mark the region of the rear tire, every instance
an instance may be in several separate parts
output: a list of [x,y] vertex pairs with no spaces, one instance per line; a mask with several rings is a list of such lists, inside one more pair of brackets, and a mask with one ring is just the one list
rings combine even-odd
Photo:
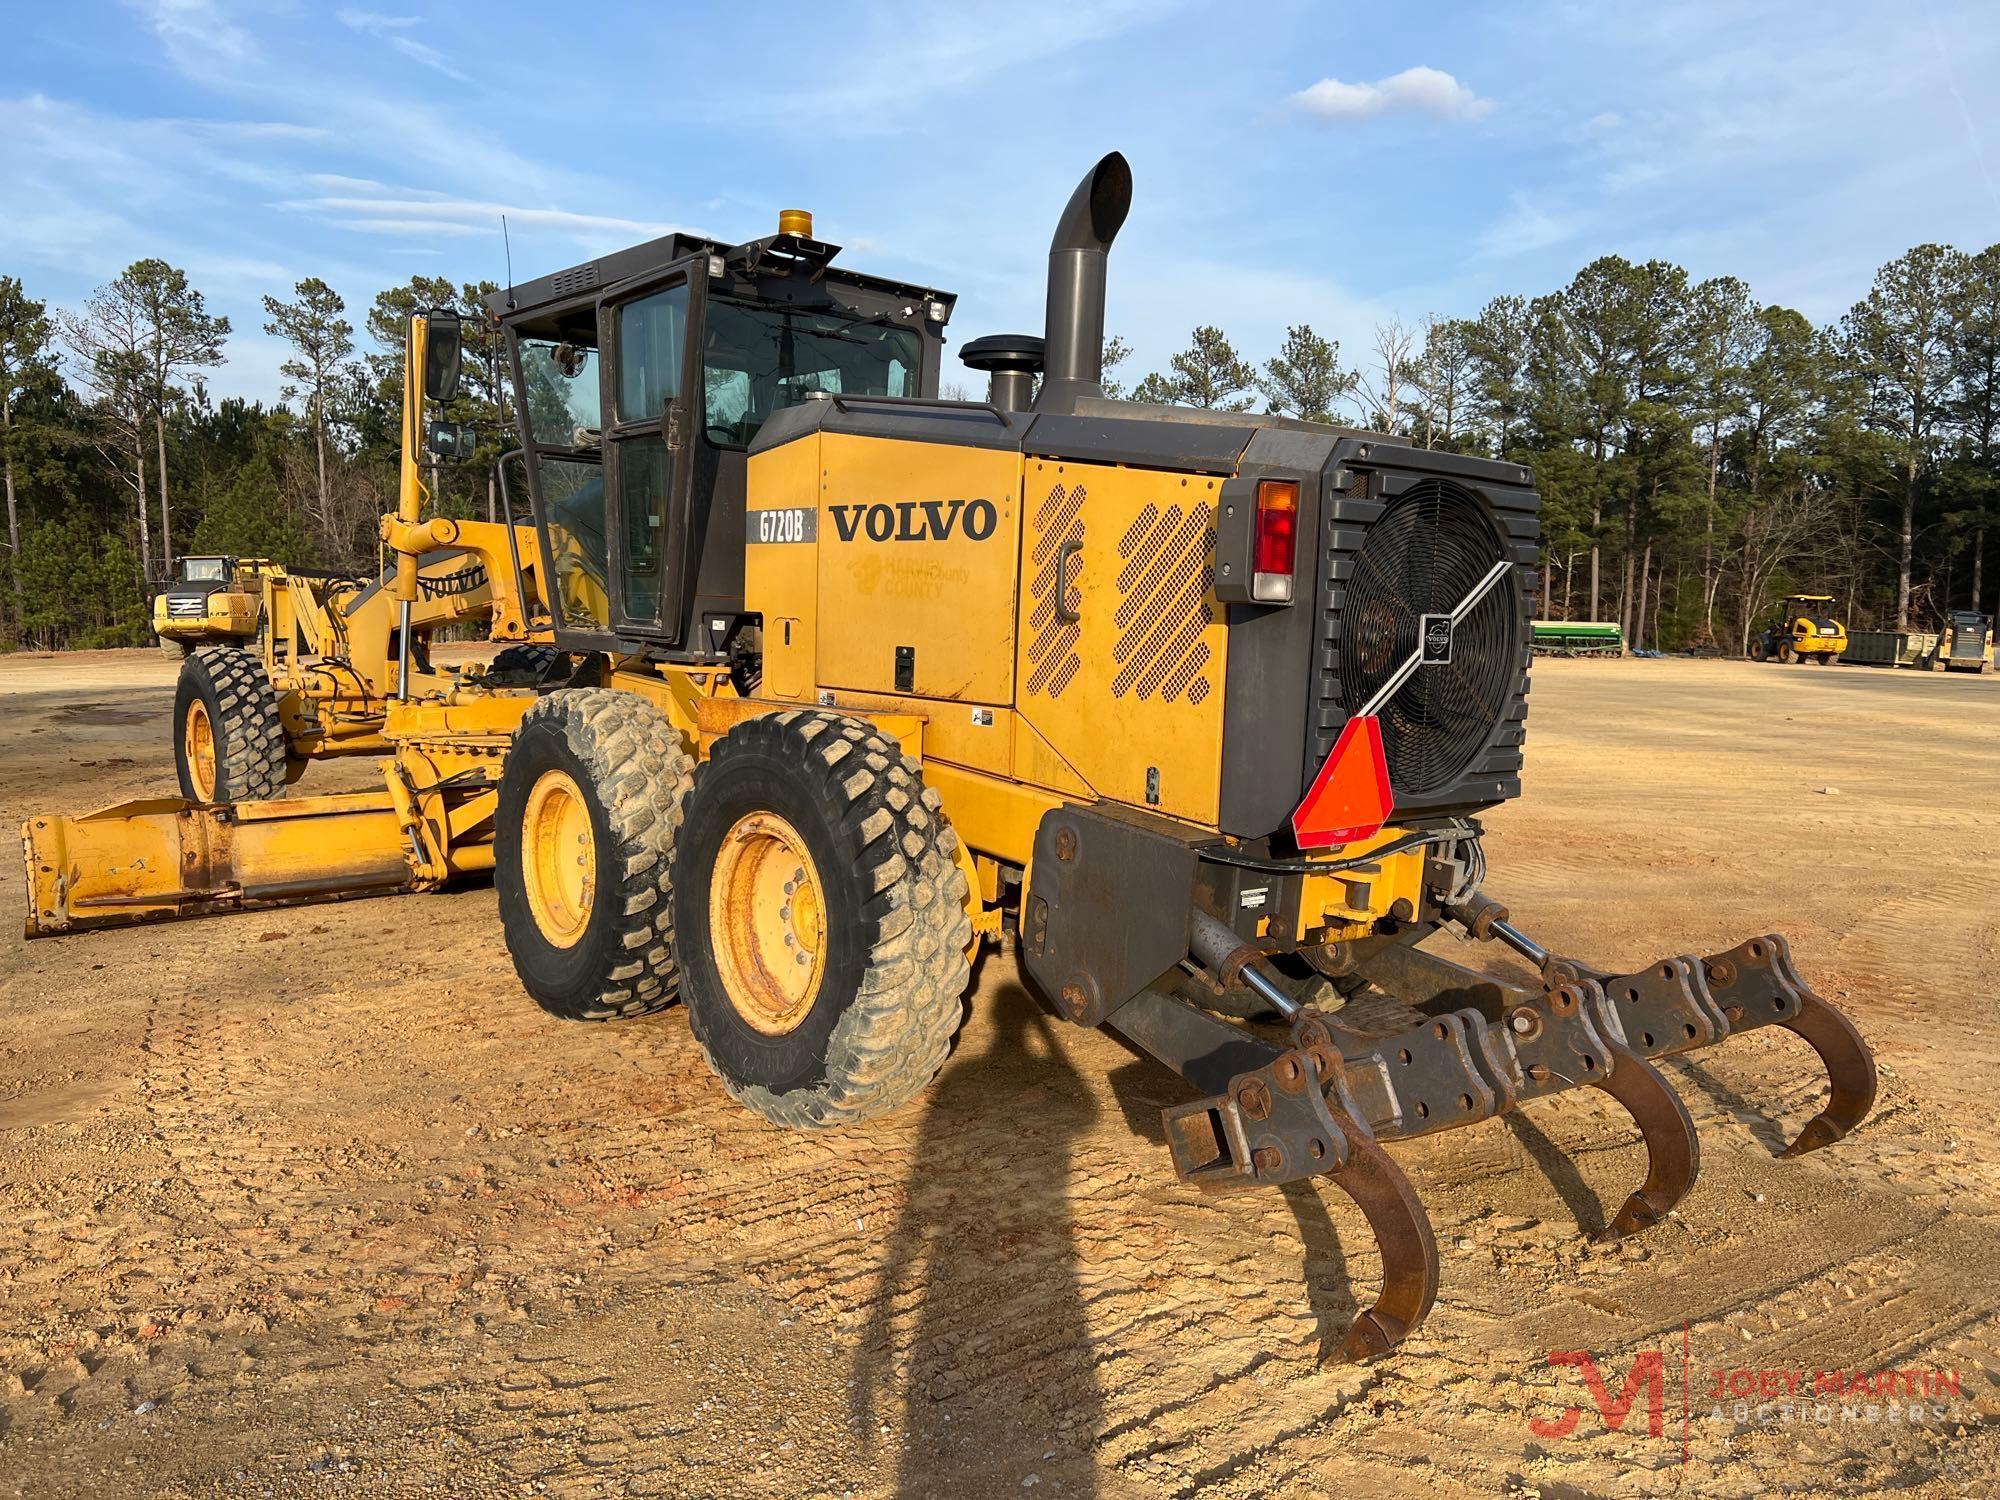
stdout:
[[504,937],[522,984],[541,1007],[567,1019],[607,1021],[665,1009],[677,998],[678,974],[670,904],[672,859],[692,766],[670,721],[655,705],[630,692],[601,689],[563,689],[544,696],[526,713],[508,751],[495,817],[495,878]]
[[503,679],[522,685],[539,685],[560,660],[567,660],[566,654],[549,645],[535,644],[513,644],[505,647],[493,657],[486,669],[488,679]]
[[944,1063],[962,1020],[971,935],[965,876],[956,863],[957,840],[915,763],[873,725],[837,714],[796,709],[746,720],[728,732],[696,773],[675,862],[674,902],[690,1027],[730,1095],[766,1119],[786,1127],[830,1127],[864,1120],[905,1104],[926,1087]]
[[175,750],[178,779],[184,798],[203,804],[268,800],[280,796],[286,783],[287,742],[276,692],[260,657],[234,646],[213,646],[196,649],[183,662],[175,700]]

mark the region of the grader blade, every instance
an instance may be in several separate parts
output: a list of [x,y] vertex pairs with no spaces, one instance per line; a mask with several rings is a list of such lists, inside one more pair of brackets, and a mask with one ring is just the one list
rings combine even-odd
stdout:
[[35,816],[22,825],[27,871],[27,937],[38,937],[153,921],[417,889],[404,826],[388,791],[208,806],[175,799],[136,800],[75,817]]

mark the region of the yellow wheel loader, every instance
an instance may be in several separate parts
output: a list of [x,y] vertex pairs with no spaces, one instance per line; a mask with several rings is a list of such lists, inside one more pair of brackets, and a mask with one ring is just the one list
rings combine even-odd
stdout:
[[1845,625],[1833,615],[1833,597],[1824,595],[1793,595],[1781,602],[1769,626],[1751,642],[1749,653],[1753,660],[1764,661],[1836,664],[1849,645]]
[[1985,615],[1977,611],[1953,610],[1946,616],[1936,644],[1920,663],[1924,669],[1983,673],[1991,667],[1993,655],[1990,623]]
[[[721,1084],[748,1109],[790,1128],[860,1124],[918,1096],[953,1046],[977,945],[1011,938],[1026,978],[1064,1019],[1113,1029],[1189,1081],[1196,1097],[1165,1112],[1178,1177],[1204,1191],[1256,1190],[1321,1176],[1353,1196],[1382,1247],[1383,1288],[1346,1337],[1352,1357],[1380,1356],[1416,1329],[1437,1296],[1440,1261],[1427,1217],[1388,1143],[1479,1123],[1569,1088],[1598,1089],[1628,1112],[1648,1148],[1649,1171],[1606,1230],[1619,1237],[1655,1224],[1693,1186],[1699,1154],[1687,1111],[1652,1060],[1778,1025],[1817,1050],[1832,1094],[1789,1149],[1815,1150],[1858,1126],[1876,1094],[1872,1055],[1852,1025],[1808,987],[1778,936],[1619,971],[1553,952],[1488,893],[1478,812],[1519,793],[1540,505],[1529,470],[1342,427],[1108,400],[1099,381],[1107,255],[1130,206],[1130,168],[1114,153],[1084,177],[1053,234],[1044,334],[975,339],[962,358],[991,378],[986,400],[938,400],[950,295],[845,269],[802,212],[786,211],[774,235],[734,246],[678,233],[513,287],[492,299],[512,368],[531,530],[487,540],[425,515],[414,454],[446,334],[422,316],[413,326],[402,491],[383,534],[398,557],[379,622],[351,635],[348,664],[382,688],[383,791],[333,798],[148,802],[26,824],[31,934],[438,885],[491,869],[507,946],[527,994],[559,1016],[611,1020],[680,1004]],[[543,608],[568,669],[530,684],[426,671],[416,650],[423,559],[439,547],[481,558],[495,590],[495,636]],[[1446,927],[1522,959],[1511,978],[1473,971],[1424,946]]]

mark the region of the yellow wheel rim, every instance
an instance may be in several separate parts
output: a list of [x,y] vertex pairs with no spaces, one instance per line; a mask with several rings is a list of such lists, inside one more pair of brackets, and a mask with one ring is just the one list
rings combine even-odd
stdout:
[[766,1035],[786,1035],[801,1023],[816,999],[825,967],[824,900],[820,878],[804,839],[790,823],[775,814],[760,811],[740,819],[725,836],[711,875],[709,910],[710,934],[722,985],[735,1011],[754,1029]]
[[522,835],[522,859],[525,893],[533,917],[544,938],[555,947],[570,948],[580,939],[589,922],[595,889],[595,849],[589,809],[575,780],[562,770],[545,771],[530,791],[525,808]]
[[212,723],[204,702],[196,697],[190,701],[184,725],[184,751],[191,787],[197,801],[213,802],[216,792],[216,750]]

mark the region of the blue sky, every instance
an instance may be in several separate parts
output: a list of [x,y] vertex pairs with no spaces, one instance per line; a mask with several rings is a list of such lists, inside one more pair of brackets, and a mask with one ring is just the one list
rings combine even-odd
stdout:
[[1673,257],[1697,275],[1740,274],[1760,297],[1828,321],[1861,295],[1876,264],[1925,239],[1979,249],[2000,235],[2000,8],[1977,3],[1270,5],[1068,0],[1063,3],[692,6],[409,0],[71,0],[9,6],[0,58],[0,268],[55,304],[70,305],[143,254],[180,263],[237,326],[216,391],[275,398],[281,353],[261,331],[260,295],[319,274],[360,313],[376,291],[418,273],[501,278],[500,212],[508,214],[516,274],[535,275],[677,226],[736,241],[771,232],[779,206],[808,206],[849,263],[961,293],[952,339],[1038,326],[1047,236],[1067,191],[1100,152],[1121,148],[1135,166],[1135,208],[1112,258],[1109,326],[1136,346],[1132,375],[1163,363],[1197,321],[1219,322],[1253,358],[1269,355],[1289,322],[1310,322],[1360,358],[1378,317],[1470,313],[1494,293],[1553,289],[1595,254]]

